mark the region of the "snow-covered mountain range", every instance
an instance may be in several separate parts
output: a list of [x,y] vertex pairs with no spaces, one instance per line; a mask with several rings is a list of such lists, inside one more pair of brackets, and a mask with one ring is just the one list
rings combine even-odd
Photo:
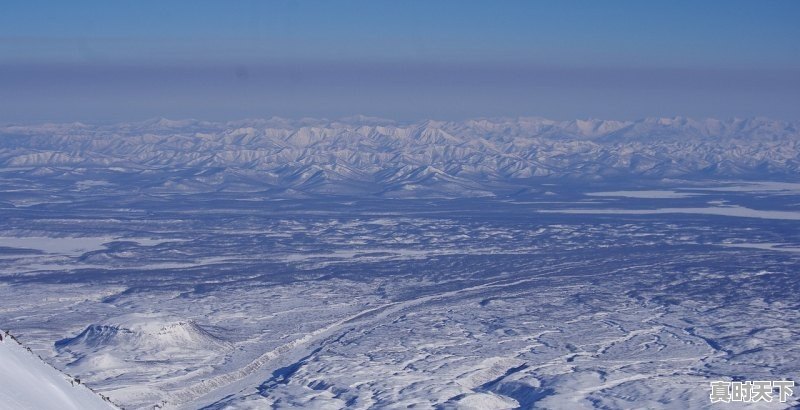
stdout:
[[0,165],[4,177],[62,182],[83,189],[113,189],[114,185],[150,190],[189,191],[229,190],[234,191],[265,190],[284,195],[333,194],[378,195],[392,197],[425,196],[484,196],[513,193],[531,186],[531,180],[546,179],[598,180],[680,178],[792,179],[800,175],[800,124],[759,118],[730,120],[674,118],[652,118],[635,121],[584,120],[556,121],[538,118],[480,119],[457,122],[427,121],[409,124],[362,116],[335,120],[300,119],[247,120],[221,123],[192,120],[175,121],[163,119],[110,125],[50,124],[0,127]]

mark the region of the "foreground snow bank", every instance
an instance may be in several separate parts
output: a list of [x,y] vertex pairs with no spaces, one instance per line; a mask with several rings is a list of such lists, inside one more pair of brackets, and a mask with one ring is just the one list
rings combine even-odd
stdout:
[[12,409],[61,410],[74,409],[78,410],[113,409],[116,408],[93,391],[47,364],[5,333],[0,332],[0,394],[0,409]]

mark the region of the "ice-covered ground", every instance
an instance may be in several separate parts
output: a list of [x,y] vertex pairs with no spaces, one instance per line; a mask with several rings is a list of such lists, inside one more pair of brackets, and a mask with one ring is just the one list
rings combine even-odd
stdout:
[[[708,408],[709,380],[797,380],[800,372],[800,283],[798,275],[800,238],[798,218],[764,218],[798,214],[799,196],[790,190],[722,190],[732,185],[580,188],[555,184],[525,198],[442,200],[331,199],[271,200],[268,194],[130,195],[99,200],[93,195],[13,196],[31,205],[20,207],[0,200],[0,327],[9,328],[46,360],[128,408],[336,408],[641,408]],[[790,403],[762,403],[752,408],[782,408],[799,405],[797,392]]]

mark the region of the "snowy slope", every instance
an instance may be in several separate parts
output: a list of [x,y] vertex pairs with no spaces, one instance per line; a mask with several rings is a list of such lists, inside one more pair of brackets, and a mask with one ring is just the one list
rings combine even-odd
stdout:
[[44,362],[10,337],[4,334],[0,343],[0,409],[17,410],[27,409],[46,410],[65,410],[74,409],[78,410],[111,409],[116,408],[85,386],[74,382],[67,376]]

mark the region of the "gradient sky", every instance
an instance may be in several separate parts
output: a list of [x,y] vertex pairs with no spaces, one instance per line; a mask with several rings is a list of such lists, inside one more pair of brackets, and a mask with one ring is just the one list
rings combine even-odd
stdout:
[[763,116],[800,121],[800,1],[390,1],[139,1],[126,2],[106,1],[24,1],[0,6],[0,123],[55,121],[113,122],[158,117],[220,120],[272,116],[334,118],[358,113],[404,120],[528,115],[564,119],[593,117],[631,119],[649,116],[738,117]]

